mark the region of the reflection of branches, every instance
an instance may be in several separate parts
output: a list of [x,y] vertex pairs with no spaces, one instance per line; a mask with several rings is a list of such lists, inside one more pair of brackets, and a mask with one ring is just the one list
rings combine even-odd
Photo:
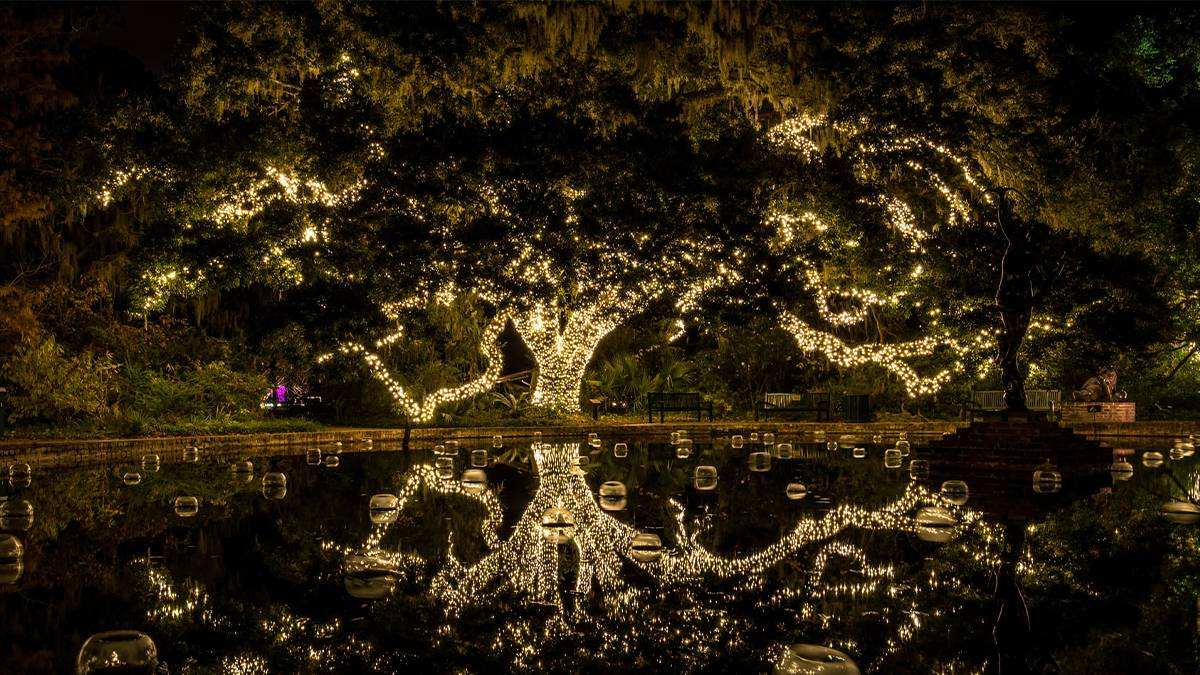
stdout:
[[913,530],[913,524],[908,515],[921,503],[933,503],[933,498],[921,487],[913,485],[896,500],[880,508],[872,510],[850,505],[841,505],[831,510],[823,518],[801,520],[787,535],[760,551],[743,557],[728,558],[712,554],[697,542],[697,535],[693,534],[682,544],[681,550],[657,563],[663,580],[680,581],[687,579],[726,578],[751,575],[762,571],[780,562],[803,547],[815,542],[830,540],[840,532],[850,527],[904,531]]
[[[800,600],[799,617],[827,626],[838,617],[821,610],[822,605],[885,597],[898,604],[887,611],[889,631],[885,651],[893,653],[916,636],[923,626],[918,596],[942,587],[959,588],[959,581],[929,576],[924,590],[908,585],[902,593],[893,582],[898,574],[892,564],[873,564],[865,545],[846,542],[845,534],[855,531],[916,532],[913,514],[919,507],[938,503],[937,497],[915,482],[908,485],[901,494],[875,508],[843,504],[793,524],[776,542],[748,555],[719,556],[700,542],[712,523],[687,521],[682,503],[669,499],[666,539],[674,543],[659,556],[632,556],[632,546],[638,530],[603,511],[576,464],[580,444],[536,444],[531,452],[538,483],[508,539],[501,541],[494,534],[500,523],[499,504],[490,490],[473,496],[489,509],[484,535],[491,550],[474,564],[466,564],[452,549],[438,560],[428,584],[429,594],[441,603],[447,619],[455,620],[470,609],[494,607],[518,597],[551,610],[544,620],[517,614],[506,621],[512,635],[519,635],[512,659],[518,669],[537,667],[538,655],[555,652],[551,645],[536,646],[539,642],[587,635],[595,657],[615,663],[631,658],[641,640],[659,646],[676,643],[684,663],[703,664],[720,655],[716,650],[735,647],[756,629],[750,619],[730,612],[728,603],[713,605],[708,599],[718,588],[726,599],[765,589],[772,569],[804,571],[799,585],[786,585],[755,601],[756,607],[784,609]],[[472,497],[459,481],[440,479],[431,466],[416,466],[397,489],[402,509],[419,487]],[[388,565],[395,575],[427,569],[424,559],[405,553]],[[390,555],[379,548],[390,525],[376,527],[361,549],[383,561]],[[976,563],[989,567],[994,556],[978,549],[978,540],[961,546]],[[954,507],[962,531],[980,522],[978,513]],[[543,519],[549,513],[569,513],[568,527],[546,528]],[[813,551],[812,566],[789,566],[786,561],[804,549]],[[677,643],[691,629],[705,632],[707,640]],[[840,560],[849,561],[851,577],[839,582],[832,574],[842,575]],[[566,550],[556,542],[565,528],[573,531]],[[639,629],[632,635],[626,627],[634,616]],[[564,564],[576,573],[562,576]]]
[[[741,557],[725,557],[712,553],[699,543],[699,531],[689,533],[682,519],[682,506],[673,502],[679,535],[677,548],[657,560],[638,562],[629,556],[636,529],[601,511],[581,472],[574,470],[573,461],[578,452],[578,444],[536,446],[533,454],[539,477],[537,489],[508,540],[497,543],[493,530],[500,518],[489,505],[489,530],[484,533],[493,551],[474,565],[465,566],[452,555],[432,581],[432,592],[448,603],[448,611],[455,613],[470,603],[482,601],[479,595],[500,577],[506,585],[562,609],[557,588],[559,554],[556,544],[544,537],[542,516],[551,509],[564,509],[574,518],[573,543],[579,555],[579,568],[574,592],[586,594],[594,586],[614,591],[623,586],[618,572],[626,559],[664,583],[671,583],[755,576],[813,542],[829,541],[847,528],[908,531],[914,528],[910,515],[919,505],[936,501],[925,489],[913,484],[898,499],[875,510],[845,504],[834,508],[821,518],[801,520],[788,534],[760,551]],[[433,470],[425,465],[401,487],[398,495],[403,505],[419,482],[432,480]],[[440,490],[462,491],[459,482],[439,481]],[[368,539],[368,549],[375,550],[383,533],[382,528]],[[489,491],[480,496],[486,505],[495,503],[495,497]],[[826,557],[845,548],[840,544],[820,554]]]
[[[866,595],[877,590],[880,580],[894,578],[894,569],[891,565],[874,567],[869,566],[865,550],[848,542],[834,541],[823,547],[816,555],[808,586],[808,593],[813,599],[839,593],[851,592],[855,595]],[[862,583],[851,587],[844,584],[833,586],[823,583],[824,576],[830,561],[834,556],[854,562],[866,580]]]
[[455,563],[436,575],[432,584],[432,591],[448,603],[447,610],[453,613],[475,600],[480,592],[499,576],[504,575],[504,583],[543,602],[562,608],[558,585],[558,550],[556,545],[542,535],[542,515],[554,508],[564,509],[574,517],[574,544],[580,556],[575,592],[588,593],[594,581],[602,587],[610,587],[616,582],[621,562],[619,554],[628,552],[635,530],[600,510],[598,503],[581,475],[574,471],[573,460],[578,453],[579,444],[541,445],[534,449],[534,458],[539,477],[537,490],[516,526],[512,536],[482,560],[467,569]]
[[[486,545],[493,548],[499,545],[498,533],[503,517],[499,501],[494,493],[486,490],[477,492],[465,488],[461,482],[440,478],[435,467],[426,464],[414,467],[406,476],[397,491],[397,511],[401,513],[421,489],[427,489],[443,495],[456,495],[482,504],[486,510],[487,516],[483,529],[483,536]],[[373,531],[369,541],[372,551],[378,551],[378,545],[389,526],[384,524]]]
[[156,564],[149,555],[136,558],[130,563],[136,567],[144,566],[146,571],[145,581],[150,600],[146,618],[151,621],[166,624],[196,621],[202,625],[215,626],[223,622],[213,610],[211,599],[204,585],[198,581],[189,578],[177,583],[168,568]]

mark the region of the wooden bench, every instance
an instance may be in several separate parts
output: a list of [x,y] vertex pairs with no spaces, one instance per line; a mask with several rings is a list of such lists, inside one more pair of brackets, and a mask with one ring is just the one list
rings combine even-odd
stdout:
[[[964,408],[963,419],[969,414],[972,422],[977,412],[1001,412],[1006,408],[1004,390],[982,390],[972,392],[971,402]],[[1061,390],[1025,390],[1026,408],[1031,411],[1048,412],[1052,418],[1059,413],[1061,408]]]
[[654,412],[659,412],[661,422],[665,421],[665,412],[695,412],[697,416],[697,421],[701,421],[701,414],[703,410],[707,410],[710,423],[713,419],[713,407],[711,401],[702,401],[699,393],[673,393],[653,392],[648,394],[647,406],[649,422],[653,423]]
[[755,420],[759,421],[760,417],[772,414],[787,414],[803,412],[816,412],[817,421],[830,421],[830,394],[822,392],[795,393],[769,393],[764,395],[764,399],[755,402]]

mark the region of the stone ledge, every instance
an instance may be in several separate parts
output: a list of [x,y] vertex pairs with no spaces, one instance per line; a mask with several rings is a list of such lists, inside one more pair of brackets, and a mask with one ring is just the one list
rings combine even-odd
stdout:
[[1136,421],[1136,403],[1132,402],[1067,402],[1062,404],[1061,415],[1061,422],[1067,425],[1078,423],[1127,423]]
[[[138,460],[142,454],[161,454],[163,462],[177,461],[184,447],[201,446],[207,456],[247,456],[269,454],[302,454],[307,448],[341,442],[349,446],[346,451],[397,451],[404,433],[402,429],[366,428],[332,428],[320,431],[240,435],[107,439],[41,440],[0,440],[0,473],[12,462],[26,462],[36,466],[79,466]],[[930,420],[862,423],[830,422],[754,422],[750,420],[722,420],[711,423],[669,419],[665,424],[606,422],[555,426],[420,428],[412,429],[411,448],[427,448],[445,439],[487,442],[497,433],[508,439],[527,441],[539,432],[548,438],[598,431],[606,442],[622,434],[656,440],[678,429],[713,435],[746,434],[752,431],[797,434],[823,430],[832,441],[842,434],[862,436],[866,440],[876,433],[891,436],[903,431],[916,446],[968,426],[966,422]],[[1162,439],[1157,442],[1169,448],[1169,438],[1200,434],[1200,421],[1175,421],[1114,422],[1088,419],[1080,423],[1063,424],[1086,436],[1130,447],[1139,447],[1148,439]],[[371,438],[373,448],[360,441]]]

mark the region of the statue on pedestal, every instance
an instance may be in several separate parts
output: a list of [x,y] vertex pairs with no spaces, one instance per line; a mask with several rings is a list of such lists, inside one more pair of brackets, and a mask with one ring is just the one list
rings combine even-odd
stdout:
[[1104,369],[1098,374],[1088,379],[1079,390],[1073,392],[1074,401],[1087,402],[1107,402],[1122,401],[1127,398],[1126,392],[1116,389],[1117,374],[1114,368],[1109,367]]

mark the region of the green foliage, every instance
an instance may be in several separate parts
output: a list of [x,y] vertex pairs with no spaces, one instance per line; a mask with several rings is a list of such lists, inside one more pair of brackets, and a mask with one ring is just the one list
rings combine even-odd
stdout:
[[480,348],[486,321],[476,300],[471,297],[461,297],[448,305],[431,303],[420,311],[406,312],[403,323],[405,334],[403,338],[380,349],[380,356],[396,380],[407,386],[418,400],[438,389],[455,386],[481,371],[485,364]]
[[106,417],[112,413],[110,402],[115,390],[117,366],[108,355],[99,356],[89,351],[69,357],[51,335],[36,336],[32,335],[22,340],[14,352],[0,364],[0,376],[12,384],[16,392],[9,396],[10,421],[43,421],[59,424],[85,419],[96,420]]
[[[458,386],[478,376],[487,366],[481,347],[488,320],[477,298],[465,294],[446,305],[431,301],[423,306],[403,309],[397,322],[404,332],[377,347],[371,346],[370,351],[377,353],[390,378],[404,387],[409,396],[419,401],[435,391]],[[333,399],[335,420],[393,424],[399,411],[387,388],[372,375],[358,355],[332,360],[318,372],[317,385],[321,393]],[[441,410],[444,420],[448,421],[478,408],[475,401],[463,401],[453,410]],[[388,334],[378,330],[380,338]]]
[[617,355],[599,365],[585,379],[586,384],[590,386],[589,398],[602,396],[617,404],[623,404],[628,410],[634,410],[644,404],[648,392],[655,391],[654,380],[636,357],[628,353]]
[[273,383],[286,383],[290,386],[302,385],[307,382],[311,368],[315,358],[315,348],[303,325],[297,322],[291,322],[265,335],[259,340],[254,359],[259,365],[258,369],[268,374],[268,379]]
[[631,412],[644,409],[648,393],[659,392],[693,391],[696,383],[696,369],[678,349],[667,347],[642,352],[638,354],[618,353],[591,369],[584,382],[588,385],[588,397],[605,397],[619,409]]
[[176,422],[189,418],[234,418],[257,414],[261,402],[270,386],[263,375],[240,372],[232,369],[225,362],[215,362],[173,373],[163,373],[138,369],[130,373],[127,411],[128,415],[157,419],[163,422]]
[[502,411],[506,414],[512,417],[520,417],[528,410],[530,403],[529,391],[507,391],[505,392],[491,392],[488,397],[494,408]]
[[800,353],[793,338],[764,317],[757,316],[744,323],[716,322],[709,327],[706,345],[696,356],[699,389],[714,400],[714,407],[743,411],[752,409],[753,402],[767,392],[785,392],[808,389],[826,374],[828,366],[821,361],[812,360]]
[[208,335],[168,315],[139,327],[126,325],[114,317],[111,286],[91,277],[76,284],[48,283],[32,290],[10,285],[0,296],[0,303],[13,310],[7,323],[0,321],[0,338],[17,342],[0,367],[0,378],[10,383],[13,392],[7,404],[16,433],[47,434],[46,423],[57,427],[49,433],[135,434],[150,433],[202,433],[251,428],[260,416],[259,404],[270,386],[258,369],[271,369],[292,374],[302,371],[308,345],[293,329],[276,332],[267,343],[271,349],[256,363],[241,353],[237,342]]

